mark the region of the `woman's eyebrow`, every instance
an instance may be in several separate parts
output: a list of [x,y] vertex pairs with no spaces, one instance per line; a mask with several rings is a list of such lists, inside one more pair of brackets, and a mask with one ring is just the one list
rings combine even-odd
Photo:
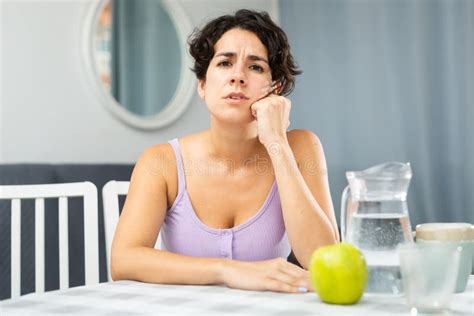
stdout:
[[248,58],[249,59],[253,61],[262,61],[268,64],[268,60],[264,58],[257,55],[249,55]]
[[[253,61],[262,61],[268,64],[268,60],[260,56],[256,55],[250,55],[246,58]],[[215,57],[223,56],[229,58],[235,58],[237,54],[233,52],[223,52],[215,55]]]

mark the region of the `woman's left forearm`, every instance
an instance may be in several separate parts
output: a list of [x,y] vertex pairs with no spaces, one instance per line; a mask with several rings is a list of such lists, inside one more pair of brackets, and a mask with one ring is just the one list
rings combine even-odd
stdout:
[[272,162],[279,191],[285,225],[290,243],[293,251],[300,264],[305,268],[308,268],[311,256],[314,250],[319,247],[337,242],[337,237],[336,229],[310,190],[303,177],[299,169],[291,148],[287,141],[272,143],[273,144],[267,148]]

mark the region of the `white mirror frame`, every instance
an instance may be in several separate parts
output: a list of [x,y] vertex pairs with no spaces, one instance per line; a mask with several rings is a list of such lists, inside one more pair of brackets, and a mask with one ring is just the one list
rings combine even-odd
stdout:
[[189,20],[184,11],[180,6],[179,2],[175,0],[162,0],[163,5],[177,31],[181,54],[181,67],[179,70],[180,74],[178,84],[174,94],[168,104],[164,106],[163,110],[154,115],[148,116],[139,116],[127,110],[115,100],[111,94],[107,92],[99,78],[96,65],[95,56],[96,47],[95,40],[96,29],[99,16],[107,2],[106,0],[99,0],[91,3],[84,22],[83,47],[83,55],[87,73],[92,87],[101,102],[106,108],[111,113],[121,121],[133,127],[144,130],[150,130],[162,128],[170,124],[180,117],[187,108],[195,92],[196,80],[191,70],[192,62],[191,56],[187,52],[187,38],[192,31],[192,27]]

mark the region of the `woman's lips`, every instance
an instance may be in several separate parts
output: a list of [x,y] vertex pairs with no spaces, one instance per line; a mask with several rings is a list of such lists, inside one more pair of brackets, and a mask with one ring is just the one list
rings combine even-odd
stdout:
[[235,98],[244,98],[248,99],[248,97],[242,92],[235,91],[230,93],[225,97],[228,98],[226,97]]
[[227,97],[224,99],[226,102],[226,103],[234,105],[239,105],[247,102],[248,100],[248,98],[237,98]]
[[246,101],[250,99],[242,93],[241,93],[233,92],[235,93],[231,93],[224,98],[228,104],[241,104],[246,102]]

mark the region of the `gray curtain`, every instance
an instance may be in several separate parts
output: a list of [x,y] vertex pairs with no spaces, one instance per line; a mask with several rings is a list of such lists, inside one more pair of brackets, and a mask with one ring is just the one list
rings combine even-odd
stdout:
[[292,128],[308,128],[318,134],[325,148],[332,194],[337,215],[339,219],[341,193],[346,184],[345,171],[362,169],[386,161],[411,161],[414,174],[408,196],[408,204],[412,226],[423,222],[446,221],[474,222],[474,0],[433,0],[429,1],[411,0],[388,1],[352,0],[280,0],[280,12],[281,24],[288,34],[295,58],[305,73],[298,78],[296,90],[292,96]]
[[143,116],[155,114],[161,111],[171,99],[178,84],[181,64],[180,55],[175,53],[180,51],[177,33],[168,14],[163,8],[160,0],[112,0],[112,56],[111,87],[112,93],[116,100],[131,112]]

